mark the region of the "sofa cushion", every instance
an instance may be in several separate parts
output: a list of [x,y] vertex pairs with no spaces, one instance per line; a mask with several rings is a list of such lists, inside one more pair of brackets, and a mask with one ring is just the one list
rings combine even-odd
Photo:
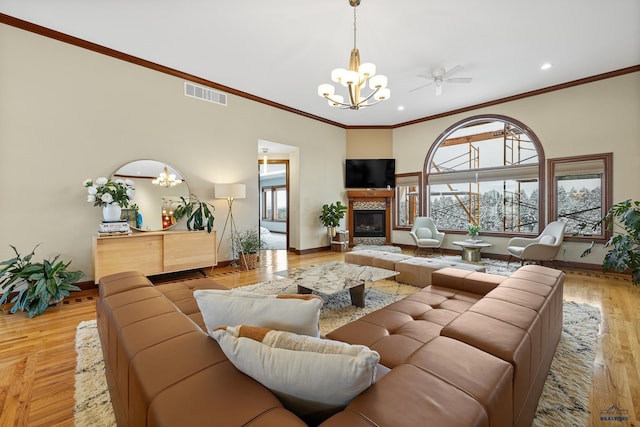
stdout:
[[[297,416],[283,408],[281,403],[268,389],[235,368],[230,361],[214,364],[167,387],[156,396],[149,406],[147,427],[186,426],[269,426],[304,427],[305,425]],[[129,426],[146,424],[130,424]]]
[[416,237],[419,239],[431,239],[432,237],[432,233],[430,229],[428,228],[417,228],[415,231]]
[[490,427],[489,420],[486,412],[481,403],[472,396],[444,379],[413,365],[404,364],[392,370],[379,381],[356,398],[342,411],[323,423],[320,427],[360,427],[385,426],[392,427],[421,426]]
[[525,248],[524,247],[514,246],[508,246],[507,250],[508,250],[509,253],[517,256],[521,256]]
[[374,382],[376,369],[379,359],[379,354],[362,345],[352,345],[341,342],[294,334],[286,332],[241,325],[232,327],[221,327],[211,333],[229,359],[239,370],[255,379],[273,391],[288,409],[301,416],[321,412],[325,413],[342,408]]
[[391,270],[395,270],[396,264],[401,261],[412,258],[412,256],[405,254],[374,250],[359,250],[357,251],[347,252],[345,255],[345,262],[348,263],[360,265],[371,266]]
[[432,273],[438,270],[451,267],[468,271],[482,272],[486,271],[484,266],[479,264],[474,264],[452,261],[448,259],[436,258],[428,258],[414,257],[396,262],[395,269],[399,273],[396,277],[396,281],[409,284],[420,287],[426,287],[432,283]]
[[195,290],[194,295],[203,317],[208,333],[221,326],[234,326],[243,324],[262,327],[317,337],[319,336],[319,316],[323,301],[320,297],[313,295],[261,295],[235,290]]
[[466,393],[482,404],[489,418],[490,426],[511,426],[513,421],[513,409],[512,405],[513,397],[513,368],[511,364],[474,347],[468,345],[459,341],[440,336],[431,341],[412,354],[407,363],[442,379]]
[[540,237],[539,243],[543,244],[547,244],[550,245],[554,244],[556,240],[554,236],[547,235]]

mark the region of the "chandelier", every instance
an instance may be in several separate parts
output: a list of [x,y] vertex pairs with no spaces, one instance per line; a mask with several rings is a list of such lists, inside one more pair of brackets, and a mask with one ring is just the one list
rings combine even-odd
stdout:
[[[387,77],[383,75],[376,75],[376,66],[372,63],[366,63],[360,64],[360,57],[359,52],[356,46],[356,9],[361,0],[348,0],[353,9],[354,17],[353,23],[354,45],[351,51],[348,70],[341,68],[334,69],[331,73],[331,80],[348,88],[348,98],[347,103],[342,95],[336,95],[334,86],[331,84],[323,84],[318,87],[318,95],[327,99],[330,106],[345,109],[357,110],[363,107],[374,105],[381,101],[390,98],[390,91],[387,87]],[[367,81],[372,92],[367,95],[362,95],[361,90],[366,88]]]
[[176,174],[170,174],[166,165],[161,173],[154,179],[150,182],[153,184],[165,187],[173,187],[177,185],[182,183],[182,180],[176,178]]

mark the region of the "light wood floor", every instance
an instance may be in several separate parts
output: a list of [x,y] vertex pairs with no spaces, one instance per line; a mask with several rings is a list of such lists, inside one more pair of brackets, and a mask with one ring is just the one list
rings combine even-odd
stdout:
[[[0,426],[73,426],[75,352],[74,348],[75,328],[80,321],[95,319],[95,299],[98,291],[90,290],[72,294],[71,298],[46,311],[43,315],[30,320],[23,313],[12,315],[0,312]],[[640,426],[640,288],[631,287],[630,282],[615,276],[605,277],[599,274],[568,271],[564,289],[564,299],[597,306],[601,309],[603,318],[600,328],[590,402],[590,426]],[[328,252],[299,256],[280,251],[265,251],[260,268],[249,272],[241,272],[231,267],[217,268],[210,273],[216,280],[230,287],[235,287],[271,279],[276,271],[322,262],[345,259],[342,253]],[[629,422],[600,421],[600,413],[613,405],[628,412]]]

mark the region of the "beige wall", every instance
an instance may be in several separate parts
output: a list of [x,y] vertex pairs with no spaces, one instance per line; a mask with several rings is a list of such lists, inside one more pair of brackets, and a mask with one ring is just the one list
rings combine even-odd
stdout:
[[[85,201],[84,178],[108,175],[129,160],[148,158],[166,162],[183,172],[193,193],[214,203],[217,208],[215,228],[221,229],[227,211],[225,202],[212,199],[214,182],[246,182],[247,198],[234,203],[234,215],[240,229],[258,226],[258,181],[256,163],[257,142],[261,139],[297,147],[291,155],[290,246],[301,250],[326,246],[326,235],[317,218],[322,203],[344,200],[344,158],[395,157],[397,173],[421,171],[429,147],[443,130],[465,117],[483,113],[505,114],[529,125],[542,142],[547,158],[614,151],[614,200],[640,199],[640,96],[640,72],[392,130],[346,130],[231,95],[226,108],[183,96],[183,80],[0,24],[0,181],[0,259],[11,257],[10,243],[25,253],[41,241],[38,257],[60,254],[92,278],[91,239],[100,220],[100,211]],[[603,251],[597,251],[587,260],[577,257],[585,245],[569,244],[566,259],[599,264]],[[493,252],[504,253],[506,239],[493,239]],[[405,232],[394,232],[393,242],[410,243]],[[219,254],[222,260],[230,258],[227,240]]]
[[[640,200],[640,74],[636,72],[613,78],[532,97],[395,129],[393,133],[393,145],[397,173],[422,171],[429,148],[443,131],[453,124],[467,117],[483,114],[502,114],[518,120],[531,128],[541,141],[547,159],[560,157],[609,152],[613,152],[614,164],[613,182],[614,186],[614,203],[629,198]],[[596,249],[588,258],[579,258],[585,248],[585,244],[567,242],[565,260],[600,264],[604,251]],[[494,244],[487,252],[506,253],[507,239],[487,237]],[[407,232],[395,231],[392,240],[397,243],[412,243]],[[446,236],[445,247],[456,249],[450,242],[461,236]]]
[[393,133],[392,129],[348,129],[346,135],[346,158],[353,159],[393,158]]
[[[217,206],[215,228],[221,230],[227,210],[225,201],[213,199],[213,183],[242,182],[247,184],[247,197],[234,203],[234,214],[239,229],[252,228],[258,225],[258,183],[256,156],[258,139],[262,139],[298,147],[291,155],[291,246],[302,250],[326,245],[326,233],[317,218],[322,203],[342,198],[345,149],[345,130],[242,98],[229,95],[227,108],[183,96],[183,80],[11,27],[0,24],[0,179],[3,183],[0,196],[0,260],[12,256],[9,243],[28,253],[36,243],[43,242],[37,253],[38,258],[59,254],[91,278],[91,239],[101,218],[100,209],[86,202],[86,191],[82,186],[83,179],[107,176],[128,161],[147,158],[169,163],[183,173],[192,192]],[[224,240],[219,259],[229,259],[229,243]]]

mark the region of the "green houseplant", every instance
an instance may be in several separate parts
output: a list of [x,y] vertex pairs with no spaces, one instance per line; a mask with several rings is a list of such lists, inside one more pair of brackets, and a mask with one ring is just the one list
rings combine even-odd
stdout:
[[477,224],[468,223],[467,228],[468,234],[472,240],[477,240],[480,230],[481,232],[481,227],[479,224],[475,225]]
[[213,230],[214,219],[213,212],[215,211],[215,207],[207,202],[199,200],[195,195],[191,194],[188,202],[184,197],[180,197],[181,202],[174,212],[174,217],[178,220],[184,217],[187,217],[186,225],[189,230],[202,230],[206,229],[209,234]]
[[342,204],[338,201],[330,204],[324,204],[322,207],[322,211],[319,217],[321,221],[323,226],[327,227],[328,234],[332,237],[335,236],[335,228],[339,226],[340,220],[344,218],[347,210],[347,206]]
[[[18,311],[27,311],[29,318],[42,314],[48,306],[61,301],[64,297],[69,296],[71,291],[77,291],[81,289],[74,285],[84,274],[80,271],[67,271],[69,264],[58,260],[59,256],[37,263],[32,261],[37,245],[28,255],[22,256],[14,246],[10,245],[16,256],[0,263],[0,286],[3,292],[0,298],[0,305],[3,309],[8,302],[13,304],[10,313],[14,313]],[[17,293],[12,298],[11,293]]]
[[[602,265],[604,271],[612,270],[618,272],[631,271],[633,285],[640,285],[640,201],[634,201],[628,199],[624,201],[613,205],[601,221],[593,226],[595,230],[600,223],[608,230],[613,232],[612,237],[603,246],[610,249],[605,256]],[[594,243],[580,255],[583,257],[591,253]],[[580,230],[586,228],[588,225],[584,223],[579,225]]]
[[232,240],[235,247],[235,252],[240,256],[240,266],[244,269],[252,269],[256,267],[258,256],[258,250],[265,248],[265,242],[261,239],[258,231],[254,229],[250,229],[237,232],[232,236]]

